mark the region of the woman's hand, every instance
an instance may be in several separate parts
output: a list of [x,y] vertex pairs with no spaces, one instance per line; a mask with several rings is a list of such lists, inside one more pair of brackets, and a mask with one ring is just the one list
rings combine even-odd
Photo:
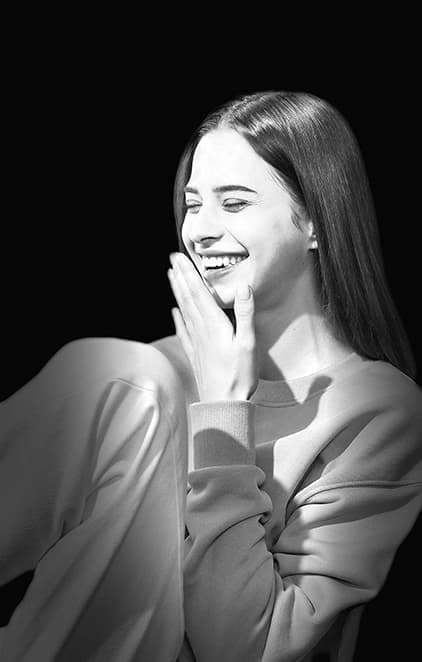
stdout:
[[[170,254],[170,259],[173,269],[168,269],[168,275],[173,292],[179,307],[172,310],[177,335],[190,362],[196,379],[200,401],[233,400],[247,400],[256,389],[258,382],[258,374],[254,325],[254,306],[252,289],[246,284],[237,289],[234,307],[236,322],[236,332],[227,316],[218,305],[188,258],[180,253]],[[243,298],[249,292],[249,298]]]

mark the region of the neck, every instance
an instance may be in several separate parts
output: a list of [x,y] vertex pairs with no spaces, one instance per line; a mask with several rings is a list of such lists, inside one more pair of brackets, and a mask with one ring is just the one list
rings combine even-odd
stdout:
[[320,306],[317,296],[312,291],[297,297],[292,297],[274,309],[268,310],[255,310],[255,329],[257,345],[259,370],[259,378],[269,380],[293,380],[321,370],[343,359],[353,351],[351,347],[345,345],[336,339],[333,333],[329,328]]

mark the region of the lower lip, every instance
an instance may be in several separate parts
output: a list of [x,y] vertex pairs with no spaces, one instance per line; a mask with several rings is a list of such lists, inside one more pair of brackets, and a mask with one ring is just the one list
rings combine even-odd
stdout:
[[246,258],[238,262],[233,265],[230,265],[226,267],[222,268],[214,269],[205,269],[204,274],[204,278],[217,277],[222,276],[229,273],[235,269],[239,264],[243,263],[248,259]]

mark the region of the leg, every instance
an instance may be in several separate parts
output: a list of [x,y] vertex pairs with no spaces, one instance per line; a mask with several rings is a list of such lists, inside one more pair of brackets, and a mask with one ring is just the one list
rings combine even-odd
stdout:
[[[187,428],[185,403],[180,381],[168,360],[151,345],[112,339],[89,339],[69,344],[59,352],[33,381],[3,404],[1,447],[6,459],[2,466],[9,483],[3,502],[7,501],[2,529],[8,539],[5,569],[5,581],[31,567],[37,567],[33,581],[0,638],[0,658],[6,662],[70,662],[76,660],[122,662],[138,659],[174,662],[183,638],[182,575],[186,480]],[[23,485],[25,493],[14,498]]]

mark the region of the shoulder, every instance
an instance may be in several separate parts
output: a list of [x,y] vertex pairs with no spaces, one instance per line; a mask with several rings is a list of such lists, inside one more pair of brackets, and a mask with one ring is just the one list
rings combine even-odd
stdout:
[[188,358],[177,335],[169,335],[149,343],[150,345],[161,352],[168,359],[175,369],[181,379],[185,392],[187,404],[198,401],[198,396],[195,378]]
[[422,389],[416,382],[394,366],[387,362],[362,359],[361,366],[351,377],[350,386],[360,393],[359,400],[363,402],[373,410],[394,413],[398,417],[402,416],[415,418],[421,422],[422,408]]
[[422,482],[422,390],[416,382],[387,362],[362,359],[348,375],[338,381],[337,386],[331,389],[327,410],[340,421],[330,442],[322,451],[319,459],[325,468],[323,472],[327,480],[371,480],[415,482]]
[[350,359],[335,367],[333,371],[327,373],[328,381],[327,398],[331,406],[338,405],[362,411],[380,412],[385,411],[400,413],[415,416],[422,415],[422,389],[416,382],[390,363],[385,361],[369,359],[354,353]]

